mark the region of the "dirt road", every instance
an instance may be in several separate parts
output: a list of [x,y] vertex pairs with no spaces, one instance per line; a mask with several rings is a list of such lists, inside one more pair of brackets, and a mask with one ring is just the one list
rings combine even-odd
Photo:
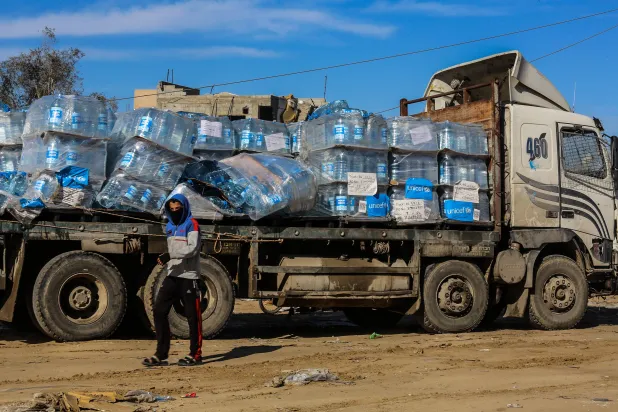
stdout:
[[[198,399],[181,399],[158,405],[169,411],[297,411],[510,411],[512,406],[521,406],[524,411],[579,411],[618,410],[618,300],[593,303],[579,328],[571,331],[547,332],[531,330],[524,322],[502,321],[496,330],[457,335],[431,335],[424,333],[409,320],[404,320],[397,328],[384,332],[382,339],[370,340],[368,333],[347,322],[340,313],[322,313],[292,316],[280,315],[272,317],[260,314],[256,303],[239,301],[231,325],[219,339],[205,342],[206,365],[193,368],[169,367],[149,370],[140,367],[140,360],[153,352],[155,342],[146,338],[122,337],[105,341],[74,343],[49,342],[36,335],[22,335],[0,328],[0,404],[31,399],[34,392],[90,391],[143,389],[176,397],[189,392],[197,392]],[[283,372],[310,367],[327,368],[352,384],[315,383],[300,387],[271,388],[264,385]],[[173,357],[184,356],[188,342],[177,341],[173,343]],[[110,404],[104,408],[109,411],[130,411],[135,408],[125,404]]]

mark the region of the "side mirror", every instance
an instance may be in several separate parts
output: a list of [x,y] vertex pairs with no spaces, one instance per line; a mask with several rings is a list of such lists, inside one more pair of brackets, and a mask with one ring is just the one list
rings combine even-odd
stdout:
[[610,137],[611,141],[611,146],[612,168],[612,177],[614,181],[614,182],[618,182],[618,137],[616,136],[612,136]]

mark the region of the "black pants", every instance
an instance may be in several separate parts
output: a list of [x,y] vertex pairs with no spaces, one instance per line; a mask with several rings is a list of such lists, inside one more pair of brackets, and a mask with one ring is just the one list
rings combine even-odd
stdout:
[[184,305],[185,315],[188,321],[190,337],[190,356],[196,359],[201,358],[202,334],[202,321],[200,303],[200,293],[198,285],[198,281],[167,276],[164,280],[157,296],[154,311],[154,318],[157,341],[157,347],[155,355],[162,360],[167,359],[169,355],[171,335],[168,316],[173,304],[181,298]]

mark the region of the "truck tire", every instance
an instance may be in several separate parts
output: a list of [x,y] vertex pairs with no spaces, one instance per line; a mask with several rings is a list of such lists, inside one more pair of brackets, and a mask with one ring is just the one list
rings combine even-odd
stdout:
[[534,288],[530,297],[529,318],[532,325],[545,330],[555,330],[574,328],[584,316],[587,308],[588,298],[588,283],[585,275],[575,261],[563,256],[553,255],[547,257],[543,260],[536,273]]
[[39,328],[49,337],[58,341],[68,341],[89,340],[110,337],[121,323],[126,311],[127,301],[127,290],[122,276],[110,261],[99,254],[81,251],[70,251],[57,256],[49,261],[41,270],[36,279],[32,294],[32,309]]
[[[201,259],[201,276],[205,287],[202,291],[202,335],[204,339],[211,339],[217,336],[225,327],[233,312],[235,300],[235,292],[232,281],[226,268],[215,258],[203,255]],[[144,297],[145,309],[154,332],[154,308],[157,293],[168,273],[164,266],[156,265],[145,284]],[[182,339],[189,339],[189,328],[187,320],[183,313],[182,303],[179,299],[172,308],[169,315],[170,329],[173,336]]]
[[403,313],[394,312],[387,309],[357,308],[345,308],[343,311],[348,320],[360,327],[366,329],[376,330],[393,327],[403,318]]
[[455,260],[451,260],[437,265],[427,275],[424,284],[423,292],[424,306],[422,327],[430,333],[457,333],[470,331],[476,328],[484,319],[488,304],[488,285],[482,273],[477,266],[467,262]]

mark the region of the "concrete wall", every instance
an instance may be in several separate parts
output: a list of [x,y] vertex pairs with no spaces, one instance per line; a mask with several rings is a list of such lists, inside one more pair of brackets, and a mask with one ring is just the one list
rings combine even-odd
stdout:
[[[157,96],[158,90],[154,89],[134,89],[134,109],[145,107],[157,107]],[[144,97],[140,97],[138,96],[149,95]]]
[[[260,106],[265,107],[274,107],[278,106],[281,110],[285,109],[285,99],[281,97],[268,95],[259,95],[247,96],[235,95],[227,93],[220,93],[211,95],[172,97],[168,95],[159,95],[157,102],[157,107],[163,109],[168,109],[174,111],[184,111],[202,113],[217,116],[234,116],[250,118],[258,118],[260,113]],[[324,103],[324,99],[320,98],[299,98],[300,120],[305,118],[312,104],[318,106]]]
[[[141,98],[135,98],[134,108],[145,107],[156,107],[164,110],[194,112],[217,116],[230,116],[234,118],[262,118],[268,120],[278,119],[286,106],[286,98],[270,95],[236,95],[225,92],[214,94],[200,95],[200,90],[160,81],[156,90],[135,90],[135,96],[143,94],[153,94],[157,92],[157,96],[152,96]],[[304,120],[312,106],[319,106],[325,103],[324,98],[298,98],[299,119]]]

